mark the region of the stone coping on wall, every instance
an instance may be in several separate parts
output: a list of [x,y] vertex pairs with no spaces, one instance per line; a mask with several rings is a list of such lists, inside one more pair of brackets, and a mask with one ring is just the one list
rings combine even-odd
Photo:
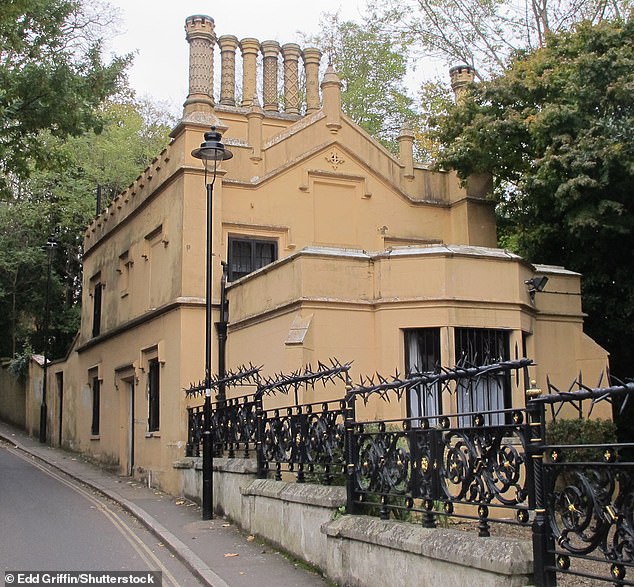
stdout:
[[[213,458],[213,470],[217,472],[227,472],[237,474],[252,475],[257,473],[257,463],[255,459],[235,458],[222,458]],[[172,465],[174,469],[194,469],[198,471],[202,471],[202,457],[184,457],[173,462]]]
[[[227,472],[237,474],[252,475],[257,473],[257,463],[255,459],[235,458],[213,458],[213,470],[219,472]],[[202,465],[202,458],[201,460],[201,467]]]
[[480,538],[470,533],[440,528],[425,528],[421,526],[398,521],[382,520],[365,516],[350,516],[346,515],[322,525],[321,531],[329,537],[346,539],[412,553],[433,559],[454,563],[459,561],[461,565],[502,575],[531,575],[533,571],[533,558],[532,547],[530,542],[507,538],[495,537]]
[[264,479],[258,479],[240,489],[243,496],[263,497],[313,506],[337,509],[346,504],[346,491],[344,487],[336,486],[327,486],[279,481]]

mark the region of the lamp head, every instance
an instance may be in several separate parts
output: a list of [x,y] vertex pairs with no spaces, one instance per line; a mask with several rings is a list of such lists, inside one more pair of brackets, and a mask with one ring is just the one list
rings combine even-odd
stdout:
[[543,291],[549,279],[547,276],[541,275],[543,276],[536,276],[530,279],[525,281],[525,284],[529,286],[529,291],[538,292]]
[[210,161],[220,161],[227,160],[233,157],[233,153],[227,149],[221,141],[222,136],[217,130],[215,126],[212,126],[211,129],[204,134],[204,141],[199,148],[195,149],[191,152],[192,156],[205,162]]
[[542,275],[540,276],[536,276],[532,278],[525,281],[525,283],[528,287],[528,292],[531,300],[534,304],[536,292],[542,292],[544,289],[549,279],[546,275]]

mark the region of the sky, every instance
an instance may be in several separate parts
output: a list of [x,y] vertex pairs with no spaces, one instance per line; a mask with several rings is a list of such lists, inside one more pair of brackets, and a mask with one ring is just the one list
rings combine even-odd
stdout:
[[178,110],[187,97],[188,85],[188,45],[185,38],[184,26],[186,17],[196,14],[208,15],[214,19],[216,35],[231,34],[239,38],[253,37],[259,40],[277,40],[281,44],[293,42],[303,46],[299,33],[318,34],[320,14],[324,12],[339,12],[341,20],[359,20],[364,4],[363,0],[321,0],[317,1],[297,0],[231,0],[223,2],[206,0],[107,0],[109,4],[118,9],[120,34],[112,38],[105,48],[106,54],[114,53],[121,55],[132,51],[136,54],[133,65],[129,72],[130,84],[139,98],[149,97],[153,102],[163,103],[172,110]]

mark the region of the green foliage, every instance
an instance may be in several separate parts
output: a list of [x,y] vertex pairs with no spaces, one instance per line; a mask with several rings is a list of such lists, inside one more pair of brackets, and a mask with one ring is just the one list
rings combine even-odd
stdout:
[[396,139],[404,121],[414,122],[417,116],[413,108],[413,100],[407,95],[404,80],[407,69],[406,44],[395,38],[384,35],[380,27],[369,21],[359,24],[350,21],[340,22],[336,14],[328,14],[322,21],[322,35],[312,41],[322,48],[343,83],[342,98],[343,112],[394,153],[397,149]]
[[69,136],[77,136],[89,129],[99,132],[103,124],[96,107],[108,96],[115,94],[121,87],[124,71],[131,57],[115,57],[109,65],[102,63],[100,41],[92,35],[99,23],[80,0],[19,0],[3,4],[0,14],[0,116],[3,122],[0,128],[0,195],[12,192],[11,180],[27,178],[36,169],[51,169],[60,163],[56,153],[44,148],[40,141],[40,134],[44,129],[53,137],[62,139]]
[[442,528],[446,528],[450,527],[450,521],[449,516],[445,513],[444,502],[440,500],[434,500],[433,507],[435,514],[435,519],[438,525]]
[[[0,356],[11,356],[32,350],[43,352],[46,295],[50,261],[50,285],[49,356],[63,356],[79,327],[81,291],[81,264],[83,229],[95,212],[95,189],[99,183],[105,190],[105,202],[133,180],[168,141],[168,121],[158,109],[147,103],[134,101],[126,85],[125,70],[131,60],[130,56],[116,57],[108,64],[103,64],[100,41],[108,34],[112,16],[101,5],[80,0],[14,0],[3,4],[0,14],[0,231],[0,330],[5,334],[0,341]],[[49,254],[44,246],[49,235],[54,235],[60,245]]]
[[14,375],[22,384],[26,381],[28,374],[30,361],[33,351],[30,345],[26,345],[22,352],[20,354],[16,354],[14,358],[10,361],[8,369],[11,374]]
[[435,120],[441,116],[445,116],[453,104],[453,92],[440,80],[429,80],[422,84],[419,92],[420,96],[421,111],[414,125],[414,131],[416,135],[417,155],[420,160],[429,161],[436,161],[442,149],[442,145],[433,131],[435,126]]
[[[617,432],[615,423],[611,420],[593,419],[560,419],[547,424],[546,437],[547,444],[560,445],[601,444],[609,444],[617,442]],[[566,461],[582,461],[593,460],[601,457],[601,451],[589,449],[571,449],[566,452]]]
[[367,0],[368,11],[372,19],[387,36],[404,36],[411,41],[415,50],[427,57],[439,59],[450,65],[465,63],[476,68],[483,78],[504,71],[511,57],[518,51],[529,51],[545,46],[550,35],[572,30],[577,23],[587,21],[595,25],[606,20],[627,17],[632,8],[632,0],[617,0],[608,3],[603,0],[530,0],[521,5],[511,0]]
[[436,120],[438,140],[443,144],[439,165],[457,170],[462,179],[473,173],[489,172],[494,178],[503,243],[531,261],[565,266],[583,274],[583,305],[588,314],[585,331],[610,352],[612,373],[622,376],[631,375],[634,353],[630,345],[621,344],[621,337],[634,326],[634,249],[629,245],[634,227],[634,194],[631,189],[634,178],[634,20],[583,24],[571,32],[550,37],[546,47],[517,56],[504,74],[471,87],[469,95]]
[[27,343],[40,353],[44,347],[44,314],[48,256],[43,247],[49,235],[53,234],[60,244],[51,254],[52,264],[50,294],[49,355],[55,357],[64,356],[79,327],[81,294],[81,266],[83,229],[95,213],[95,189],[98,183],[104,187],[104,207],[109,199],[132,182],[169,141],[169,129],[162,114],[149,104],[130,101],[123,102],[106,102],[99,107],[99,115],[103,126],[101,132],[88,131],[78,137],[62,139],[44,131],[37,137],[40,144],[58,154],[59,168],[33,170],[29,178],[12,186],[12,194],[0,202],[0,327],[7,335],[0,340],[0,356],[13,356]]

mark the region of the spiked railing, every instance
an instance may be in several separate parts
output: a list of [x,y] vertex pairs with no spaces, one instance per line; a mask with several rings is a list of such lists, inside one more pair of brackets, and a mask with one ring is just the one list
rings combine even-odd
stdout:
[[[492,523],[524,525],[533,540],[535,585],[546,586],[556,585],[558,574],[575,574],[620,585],[634,585],[630,577],[634,563],[634,443],[587,445],[550,445],[546,438],[547,407],[550,421],[562,417],[562,409],[568,405],[579,418],[590,416],[601,401],[623,408],[634,393],[634,383],[613,380],[608,387],[587,387],[580,377],[565,392],[548,382],[547,395],[536,389],[526,389],[526,408],[465,411],[453,414],[420,414],[408,418],[380,421],[357,421],[356,400],[400,401],[414,390],[435,390],[439,393],[471,393],[496,379],[515,377],[518,386],[522,369],[526,386],[531,359],[502,360],[479,366],[463,364],[431,373],[363,377],[353,386],[349,372],[351,364],[332,360],[292,372],[262,378],[259,367],[243,367],[213,381],[211,387],[253,387],[253,393],[214,403],[211,417],[215,454],[235,457],[240,448],[246,458],[256,453],[260,477],[288,478],[293,474],[298,482],[345,483],[347,488],[347,511],[418,521],[431,528],[455,518],[477,526],[479,536],[489,536]],[[197,456],[204,423],[201,407],[188,408],[188,455]],[[345,384],[339,399],[301,403],[300,391]],[[291,406],[265,408],[262,401],[280,394],[292,397]],[[205,393],[203,384],[186,390],[189,397]],[[586,570],[587,562],[604,567],[605,572]],[[581,462],[578,449],[586,449],[590,456]]]
[[507,361],[497,362],[480,366],[473,366],[459,365],[453,368],[442,368],[441,372],[411,373],[401,378],[398,372],[390,379],[377,373],[369,377],[361,377],[359,385],[351,387],[348,393],[362,398],[366,402],[373,395],[378,394],[382,399],[389,401],[395,393],[395,398],[400,401],[405,392],[419,385],[442,385],[442,390],[452,394],[453,389],[449,384],[462,380],[476,381],[481,378],[489,377],[496,374],[514,371],[528,367],[534,362],[530,359],[518,359]]
[[316,384],[321,384],[325,387],[328,384],[333,384],[338,381],[347,382],[348,380],[347,375],[351,367],[351,363],[341,363],[335,359],[330,359],[329,364],[318,362],[317,370],[313,370],[312,365],[306,365],[304,368],[288,374],[281,373],[262,379],[258,387],[257,395],[261,397],[264,395],[273,395],[277,393],[289,395],[292,390],[295,395],[295,404],[298,405],[298,392],[300,388],[309,389],[314,389]]
[[[634,443],[586,444],[552,444],[545,440],[534,445],[536,471],[541,470],[540,479],[535,479],[535,494],[541,498],[543,525],[538,541],[534,540],[535,560],[535,579],[537,585],[555,585],[558,573],[591,578],[594,582],[609,582],[615,585],[634,585],[634,578],[630,576],[634,570],[634,465],[632,461]],[[634,383],[612,379],[608,387],[589,387],[579,378],[565,391],[560,391],[548,380],[548,394],[533,398],[529,404],[544,428],[546,406],[550,407],[550,416],[553,421],[560,417],[564,407],[573,408],[578,418],[590,417],[598,403],[609,403],[615,411],[619,401],[622,411],[634,393]]]
[[[253,385],[257,386],[259,382],[259,378],[262,367],[256,367],[250,364],[249,366],[242,366],[234,371],[228,371],[224,377],[212,376],[209,387],[212,390],[217,390],[223,386],[226,388]],[[206,389],[205,383],[201,381],[197,384],[192,384],[189,388],[185,390],[187,397],[204,396]]]

